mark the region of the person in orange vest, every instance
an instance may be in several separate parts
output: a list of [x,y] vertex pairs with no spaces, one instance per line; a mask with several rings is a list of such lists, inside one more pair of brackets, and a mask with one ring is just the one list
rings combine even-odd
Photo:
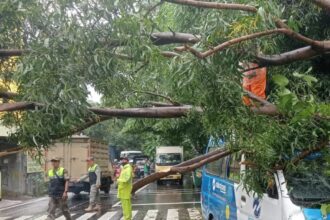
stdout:
[[49,184],[48,193],[50,198],[48,208],[48,213],[47,220],[51,220],[55,219],[55,213],[57,208],[60,208],[66,220],[71,220],[71,217],[67,203],[68,194],[67,196],[68,188],[69,176],[67,170],[60,166],[60,159],[58,158],[53,158],[52,157],[51,162],[53,168],[49,170],[47,176],[49,180]]
[[[243,72],[243,88],[246,90],[251,92],[257,96],[263,99],[266,99],[266,87],[267,79],[266,74],[267,76],[267,70],[264,66],[264,68],[258,68],[258,64],[254,63],[246,62],[240,62],[240,66],[244,69],[249,71],[247,71]],[[253,104],[250,99],[246,96],[244,96],[243,99],[244,104],[248,106],[253,106]]]

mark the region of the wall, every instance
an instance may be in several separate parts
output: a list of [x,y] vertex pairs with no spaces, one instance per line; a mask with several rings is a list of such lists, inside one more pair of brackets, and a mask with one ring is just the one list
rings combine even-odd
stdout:
[[23,152],[19,152],[17,153],[8,155],[0,158],[0,167],[2,174],[2,186],[3,198],[7,195],[14,196],[20,194],[24,194],[26,189],[25,187],[26,169],[26,157]]

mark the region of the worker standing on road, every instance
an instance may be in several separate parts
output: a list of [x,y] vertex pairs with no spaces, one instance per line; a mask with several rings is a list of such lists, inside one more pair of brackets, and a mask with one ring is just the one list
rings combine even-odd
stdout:
[[101,170],[99,166],[94,162],[94,157],[90,157],[86,160],[89,166],[88,170],[88,174],[80,178],[79,181],[81,181],[85,180],[89,177],[90,189],[90,196],[89,205],[87,209],[85,209],[86,212],[97,211],[101,211],[101,203],[100,198],[99,189],[101,185]]
[[150,175],[150,164],[149,160],[145,160],[144,169],[144,177],[148,177],[146,176]]
[[52,169],[51,168],[48,172],[49,186],[48,192],[49,190],[49,197],[50,197],[48,209],[48,215],[47,220],[51,220],[55,219],[55,212],[57,208],[60,208],[62,212],[66,219],[67,220],[71,220],[71,217],[67,203],[67,198],[68,186],[69,178],[67,170],[62,167],[60,167],[60,159],[58,158],[53,158],[51,159]]
[[133,170],[132,172],[132,167],[129,163],[129,162],[128,158],[124,157],[120,158],[120,160],[122,165],[122,169],[119,178],[117,179],[118,189],[118,197],[120,200],[122,205],[123,215],[123,219],[126,220],[132,220],[132,210],[131,201],[132,183],[133,175],[132,177]]

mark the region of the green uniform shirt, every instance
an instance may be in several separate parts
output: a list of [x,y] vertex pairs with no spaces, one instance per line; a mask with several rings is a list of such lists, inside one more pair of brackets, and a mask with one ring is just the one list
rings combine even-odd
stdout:
[[129,199],[131,198],[132,184],[132,167],[130,164],[126,164],[122,169],[119,178],[117,179],[118,185],[118,193],[117,197],[121,199]]

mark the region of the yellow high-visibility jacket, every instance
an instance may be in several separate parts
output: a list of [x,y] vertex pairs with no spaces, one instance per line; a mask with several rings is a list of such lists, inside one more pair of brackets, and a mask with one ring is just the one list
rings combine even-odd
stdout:
[[119,178],[117,179],[118,185],[118,193],[117,197],[121,199],[129,199],[131,198],[132,184],[132,178],[133,180],[132,171],[132,167],[130,164],[126,164],[122,169]]

